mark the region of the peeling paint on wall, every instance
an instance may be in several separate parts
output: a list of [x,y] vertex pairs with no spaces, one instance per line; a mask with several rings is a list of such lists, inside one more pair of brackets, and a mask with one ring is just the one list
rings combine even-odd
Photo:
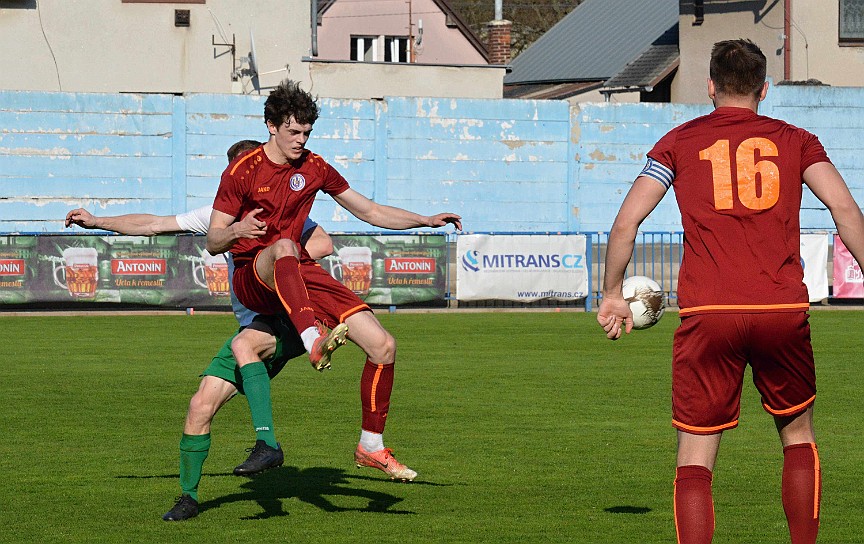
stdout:
[[92,198],[88,196],[67,196],[65,197],[0,197],[0,202],[12,204],[26,204],[41,207],[56,204],[60,204],[71,209],[77,207],[97,207],[104,209],[111,205],[122,205],[137,201],[140,199],[116,198]]
[[346,213],[344,209],[339,206],[335,206],[331,215],[330,218],[331,221],[339,223],[343,222],[347,222],[350,218],[349,214]]
[[[327,115],[327,134],[316,134],[315,150],[350,177],[353,188],[382,203],[430,213],[434,203],[448,202],[478,230],[505,231],[608,229],[624,194],[643,165],[647,151],[670,127],[710,111],[710,105],[582,104],[574,107],[558,101],[512,101],[503,105],[490,101],[420,98],[400,98],[383,100],[323,99]],[[211,188],[224,170],[224,155],[211,149],[217,140],[236,141],[240,134],[258,134],[261,127],[260,115],[228,114],[224,111],[246,111],[244,101],[264,102],[262,97],[171,98],[171,102],[195,100],[195,112],[147,109],[119,114],[112,104],[99,111],[103,98],[93,96],[94,106],[85,114],[66,110],[64,92],[56,110],[45,115],[24,114],[29,102],[21,101],[0,131],[0,169],[7,189],[0,199],[0,226],[35,231],[47,224],[58,225],[59,210],[87,205],[111,215],[122,213],[174,213],[213,202]],[[841,170],[858,170],[864,148],[854,137],[859,117],[849,112],[864,100],[861,89],[827,89],[802,98],[801,89],[776,89],[787,96],[782,107],[765,102],[763,111],[818,133]],[[330,198],[321,195],[314,212],[324,228],[346,231],[367,228]],[[666,198],[646,222],[649,228],[675,229],[678,221],[674,199]],[[801,223],[820,228],[831,219],[824,209],[805,205]],[[861,182],[852,174],[847,180],[856,198],[863,194]],[[229,108],[207,106],[207,101],[236,103]],[[185,122],[190,131],[175,136],[172,127],[181,130]],[[45,93],[44,101],[54,100],[53,93]]]
[[505,140],[501,142],[511,149],[516,149],[522,147],[527,143],[521,140]]
[[617,157],[614,155],[607,155],[603,153],[600,149],[595,149],[589,156],[594,160],[599,162],[604,161],[610,162],[617,161]]
[[0,154],[7,155],[37,155],[41,156],[62,155],[71,156],[72,152],[68,149],[64,148],[53,148],[49,149],[31,148],[12,148],[0,147]]
[[357,152],[353,157],[343,156],[345,155],[335,156],[331,161],[343,167],[345,167],[352,163],[355,164],[359,163],[363,161],[363,156],[362,152]]

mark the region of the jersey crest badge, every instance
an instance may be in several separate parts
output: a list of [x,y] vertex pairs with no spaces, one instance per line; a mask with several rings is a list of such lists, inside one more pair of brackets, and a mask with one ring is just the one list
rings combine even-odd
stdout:
[[302,190],[305,186],[306,181],[303,175],[299,173],[295,173],[297,174],[292,175],[289,181],[290,187],[293,191],[298,191]]

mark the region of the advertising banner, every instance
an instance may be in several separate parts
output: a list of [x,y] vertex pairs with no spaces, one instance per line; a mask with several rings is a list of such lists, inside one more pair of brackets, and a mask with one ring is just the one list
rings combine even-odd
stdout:
[[29,302],[34,298],[31,289],[36,278],[37,246],[38,238],[23,236],[0,236],[0,304],[20,304]]
[[368,304],[373,305],[398,305],[445,300],[447,291],[447,237],[442,234],[405,235],[331,235],[334,245],[334,253],[321,260],[321,265]]
[[[0,304],[26,304],[30,306],[134,306],[140,305],[173,308],[201,307],[230,309],[230,290],[227,264],[223,255],[212,256],[205,250],[206,238],[202,236],[43,235],[37,236],[0,235]],[[374,305],[395,305],[445,300],[447,291],[447,235],[334,235],[334,254],[322,260],[322,266],[368,303]]]
[[29,304],[49,306],[53,303],[96,305],[111,304],[175,307],[230,307],[226,262],[223,256],[212,257],[204,250],[205,238],[200,236],[81,236],[44,235],[40,236],[0,236],[0,304]]
[[800,252],[804,274],[804,282],[808,290],[809,302],[821,301],[829,296],[827,268],[828,250],[828,234],[802,234],[800,238]]
[[586,264],[586,235],[462,235],[457,240],[457,299],[467,301],[492,299],[525,302],[531,302],[544,299],[570,301],[585,298],[588,288],[588,270]]
[[859,264],[853,257],[841,240],[839,236],[835,234],[834,239],[833,266],[833,296],[837,298],[864,298],[864,275]]

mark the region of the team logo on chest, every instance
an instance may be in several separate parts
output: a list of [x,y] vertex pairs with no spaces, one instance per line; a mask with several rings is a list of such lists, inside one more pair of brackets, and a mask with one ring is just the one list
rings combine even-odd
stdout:
[[300,191],[305,187],[306,181],[303,175],[299,173],[295,173],[297,174],[292,175],[289,181],[290,188],[294,191]]

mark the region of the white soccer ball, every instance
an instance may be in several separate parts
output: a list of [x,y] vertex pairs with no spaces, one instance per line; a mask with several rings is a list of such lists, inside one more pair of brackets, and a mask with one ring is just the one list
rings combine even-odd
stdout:
[[623,283],[623,296],[629,304],[633,317],[633,329],[646,329],[651,327],[659,321],[665,312],[666,304],[666,297],[660,285],[651,278],[644,276],[632,276],[625,279]]

